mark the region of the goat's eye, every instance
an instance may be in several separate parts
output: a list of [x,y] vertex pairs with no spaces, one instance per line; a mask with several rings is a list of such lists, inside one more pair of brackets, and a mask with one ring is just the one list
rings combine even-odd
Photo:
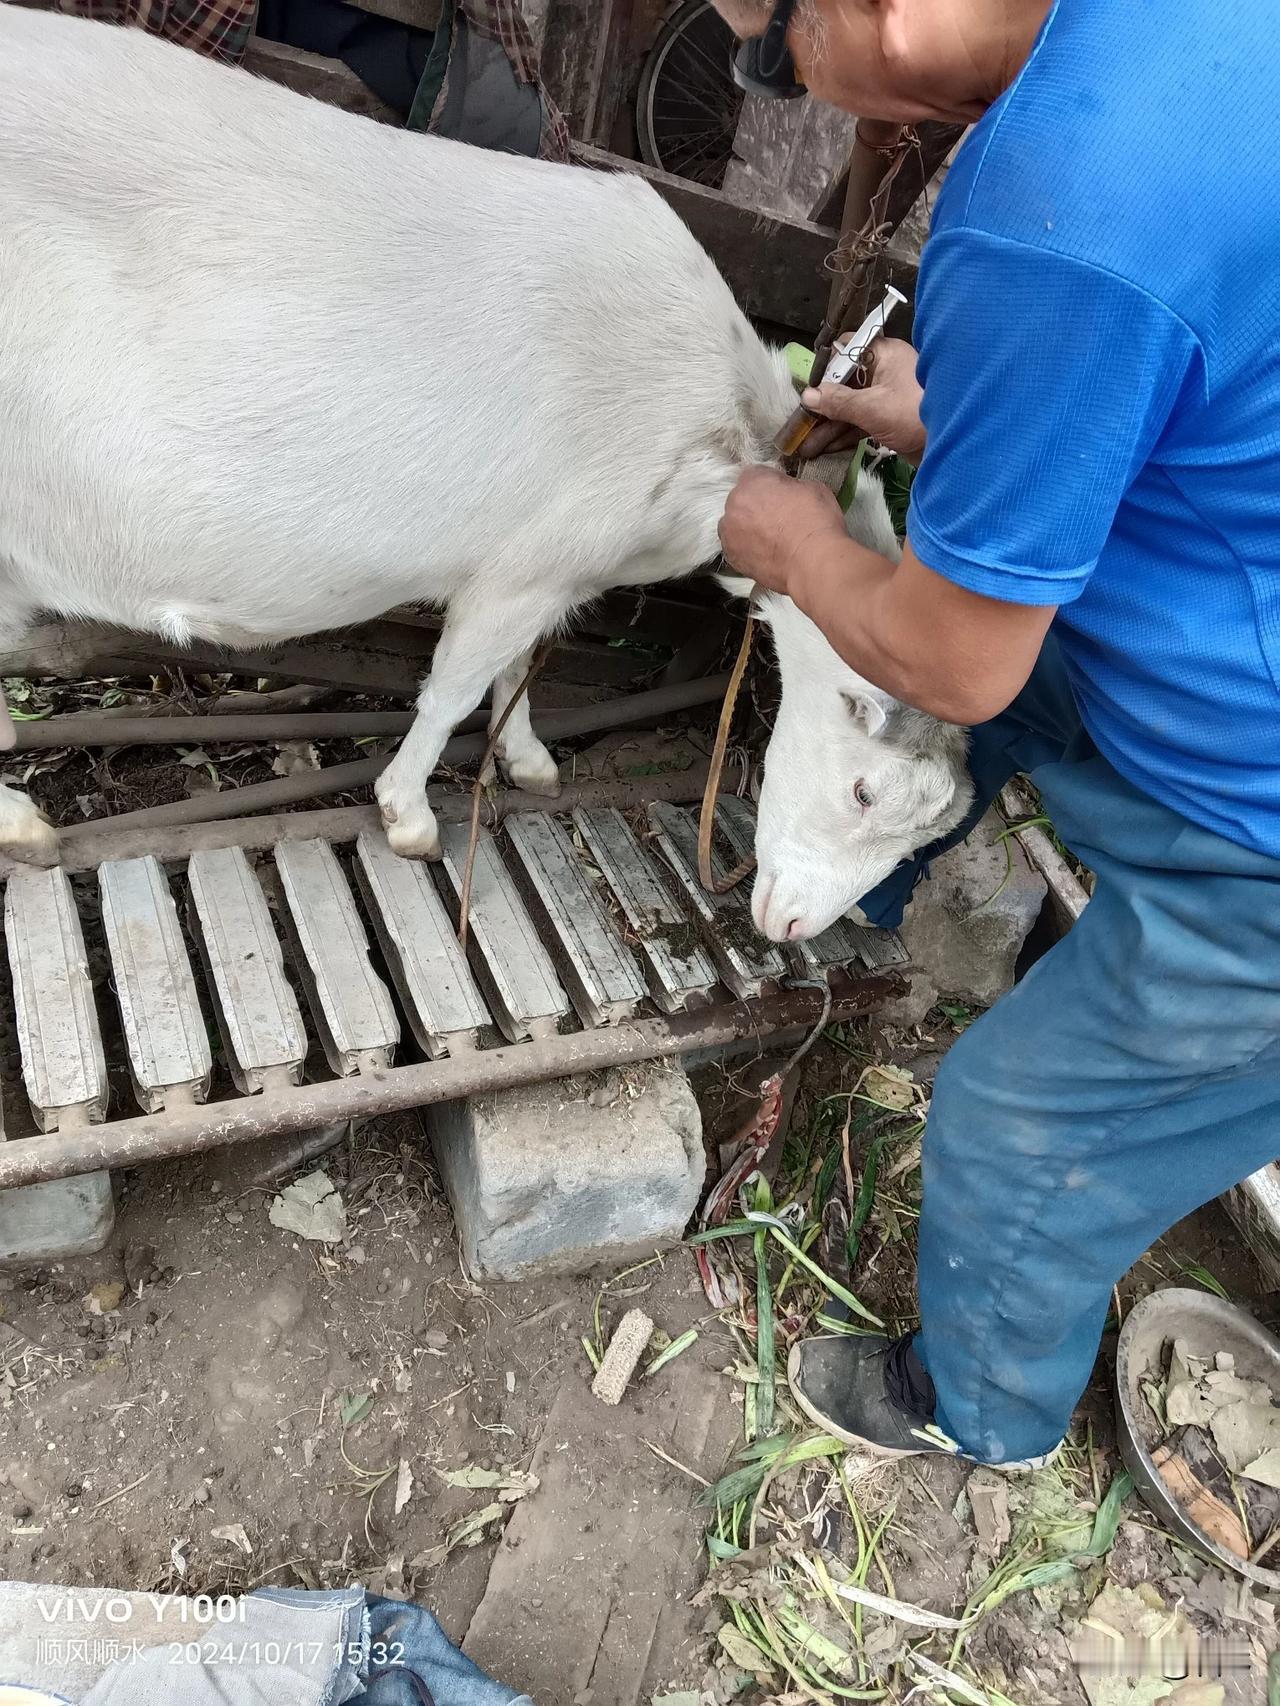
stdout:
[[860,779],[856,784],[854,790],[855,799],[862,808],[869,808],[873,803],[873,798],[865,782]]

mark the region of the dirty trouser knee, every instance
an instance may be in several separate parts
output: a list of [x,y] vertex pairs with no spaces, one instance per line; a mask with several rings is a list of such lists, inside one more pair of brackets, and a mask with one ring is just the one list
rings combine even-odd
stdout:
[[1061,1438],[1092,1369],[1112,1286],[1170,1224],[1280,1154],[1280,860],[1264,858],[1192,824],[1134,789],[1096,754],[1077,761],[1069,753],[1031,772],[1060,836],[1097,876],[1095,895],[1075,928],[954,1046],[939,1073],[924,1145],[924,1196],[920,1244],[921,1354],[936,1384],[939,1423],[970,1455],[996,1463],[1044,1453]]

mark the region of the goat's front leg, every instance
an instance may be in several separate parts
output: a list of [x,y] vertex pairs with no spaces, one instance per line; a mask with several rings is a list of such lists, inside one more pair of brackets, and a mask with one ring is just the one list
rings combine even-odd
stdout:
[[[560,793],[560,778],[557,764],[546,747],[533,732],[529,694],[525,691],[513,707],[495,747],[495,755],[511,785],[536,793],[553,797]],[[533,654],[529,650],[500,673],[493,685],[489,728],[492,732],[524,680]],[[491,761],[482,778],[487,787],[494,779],[494,769]]]
[[[419,694],[416,719],[395,757],[379,777],[375,789],[390,846],[403,856],[439,858],[440,844],[435,818],[427,802],[426,786],[450,733],[479,703],[489,685],[518,667],[512,690],[528,665],[518,666],[539,636],[553,627],[564,611],[541,598],[474,600],[451,607],[427,677]],[[517,709],[507,727],[521,714]]]

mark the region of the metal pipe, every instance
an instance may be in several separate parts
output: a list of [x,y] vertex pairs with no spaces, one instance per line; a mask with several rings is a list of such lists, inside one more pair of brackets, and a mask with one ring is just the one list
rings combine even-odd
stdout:
[[[270,691],[231,690],[204,703],[198,715],[218,718],[259,713],[299,713],[325,704],[340,695],[341,689],[299,684]],[[80,718],[87,724],[91,719],[108,718],[117,721],[130,719],[143,720],[190,717],[194,714],[186,703],[168,697],[149,700],[142,703],[123,703],[108,708],[65,713],[61,719],[69,724]]]
[[[60,844],[69,845],[109,824],[121,829],[216,821],[361,787],[375,780],[391,759],[387,755],[301,772],[268,782],[258,783],[68,826],[60,831]],[[720,675],[693,682],[668,686],[591,705],[544,713],[538,720],[540,735],[551,740],[605,732],[646,722],[715,701],[724,695],[728,677]],[[453,765],[482,757],[486,743],[482,734],[456,736],[446,744],[440,762]]]
[[[340,842],[353,841],[362,831],[379,829],[381,821],[376,805],[354,805],[172,827],[115,828],[123,819],[103,819],[81,826],[75,840],[61,843],[59,866],[68,873],[92,871],[105,860],[154,855],[162,861],[180,862],[198,850],[236,846],[249,850],[268,849],[283,841],[318,839]],[[655,801],[686,803],[702,798],[709,766],[702,760],[686,770],[630,782],[595,779],[566,784],[555,800],[518,790],[502,790],[486,803],[484,822],[490,828],[509,813],[614,806],[625,811]],[[456,789],[432,793],[431,803],[439,823],[467,822],[470,814],[470,792]],[[0,855],[0,879],[24,867]]]
[[[64,747],[88,748],[139,745],[166,745],[337,738],[405,733],[413,722],[413,712],[332,712],[282,714],[267,712],[114,718],[107,712],[15,721],[16,751],[30,751]],[[486,714],[478,714],[459,727],[462,732],[483,728]]]
[[[661,1058],[818,1023],[822,1012],[822,992],[804,987],[713,1010],[631,1022],[624,1025],[534,1041],[325,1082],[270,1091],[253,1098],[181,1108],[75,1131],[0,1144],[0,1191],[106,1169],[137,1166],[344,1121],[443,1102],[651,1058]],[[833,1002],[832,1022],[854,1018],[901,990],[901,979],[888,973],[854,983]]]

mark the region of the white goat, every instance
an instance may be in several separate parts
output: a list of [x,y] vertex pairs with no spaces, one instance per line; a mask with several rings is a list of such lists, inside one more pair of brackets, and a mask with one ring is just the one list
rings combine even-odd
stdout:
[[[722,505],[744,465],[762,459],[794,399],[781,357],[762,346],[711,262],[673,212],[639,179],[509,158],[361,120],[131,31],[0,5],[0,647],[17,641],[38,612],[111,621],[181,642],[267,643],[376,617],[401,602],[442,603],[448,614],[412,729],[376,787],[390,842],[401,854],[433,857],[439,846],[425,787],[449,733],[493,685],[494,716],[506,706],[536,641],[605,589],[677,577],[714,558]],[[804,936],[825,927],[909,851],[957,821],[967,801],[960,736],[936,724],[908,751],[891,738],[893,704],[848,670],[793,605],[767,599],[784,688],[762,801],[757,919],[772,936]],[[552,794],[557,768],[520,707],[509,721],[498,753],[513,783]],[[55,837],[23,795],[2,790],[0,844],[30,860],[56,857]],[[858,537],[886,552],[896,548],[877,486],[863,484],[851,520]]]

